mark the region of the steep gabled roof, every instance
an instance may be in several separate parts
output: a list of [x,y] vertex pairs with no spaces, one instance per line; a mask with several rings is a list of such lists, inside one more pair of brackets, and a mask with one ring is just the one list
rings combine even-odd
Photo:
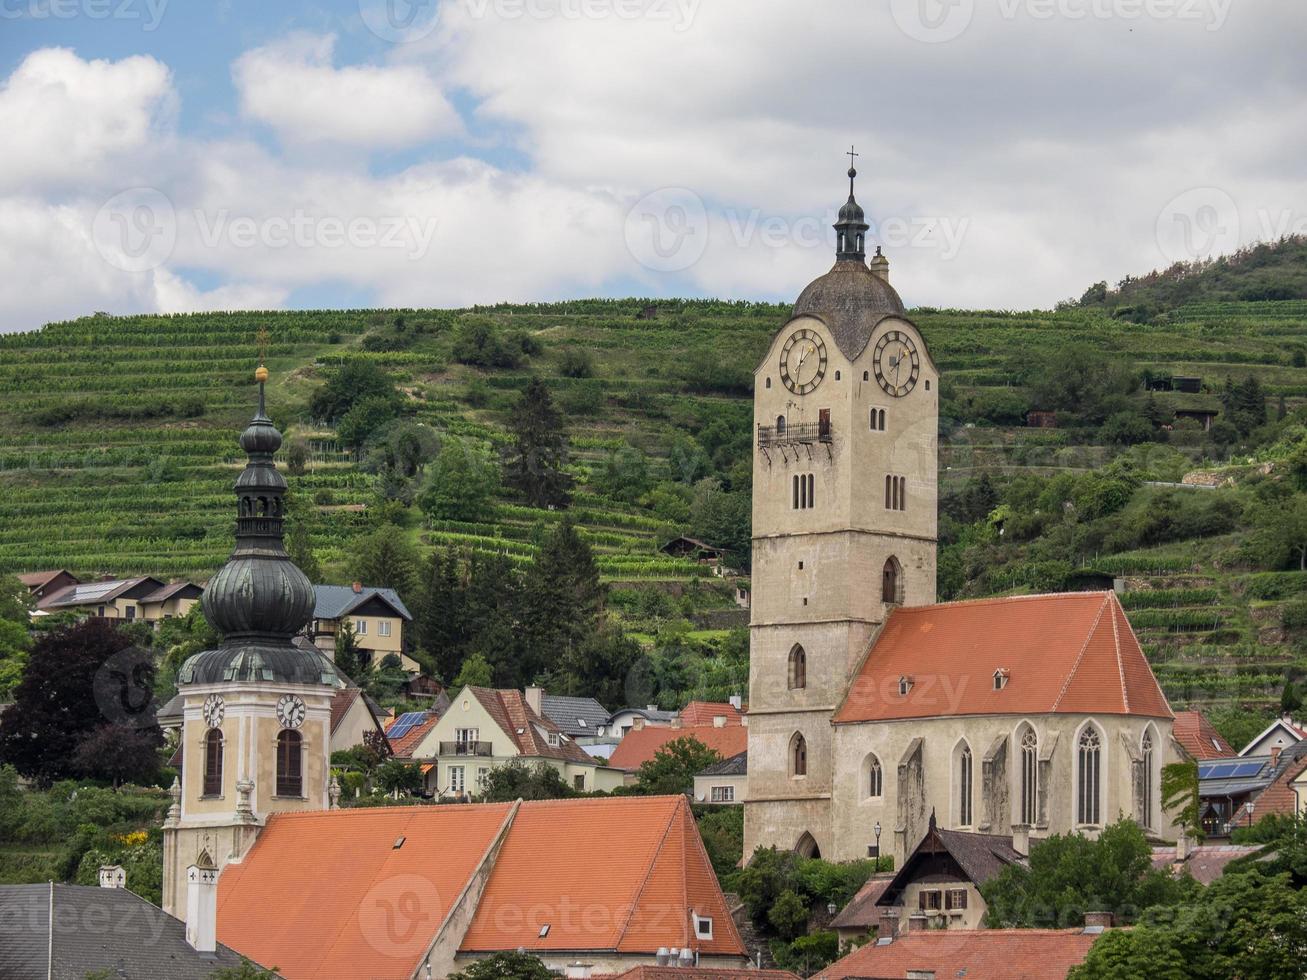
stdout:
[[387,727],[387,736],[393,756],[400,759],[412,758],[414,752],[429,732],[436,726],[442,715],[435,711],[427,711],[424,719],[411,727],[403,734],[392,738],[390,732],[396,730],[398,718]]
[[815,975],[816,980],[840,980],[847,977],[870,978],[903,978],[911,971],[932,971],[938,979],[964,977],[968,980],[1064,980],[1072,967],[1081,963],[1101,933],[1088,933],[1082,930],[1018,929],[959,930],[949,929],[906,932],[887,945],[870,944],[860,948]]
[[550,720],[562,731],[577,737],[596,735],[599,728],[605,725],[610,715],[609,711],[594,698],[562,696],[543,694],[541,698],[542,714]]
[[[705,954],[744,955],[744,945],[732,921],[684,797],[616,797],[523,804],[500,851],[475,916],[460,948],[473,953],[523,947],[529,951],[562,950],[614,950],[624,953],[654,953],[661,947],[692,947]],[[688,914],[690,909],[713,920],[713,940],[696,941]],[[559,904],[559,896],[567,896],[572,915]]]
[[628,732],[609,758],[609,766],[630,771],[638,769],[643,763],[652,759],[660,748],[672,741],[683,738],[693,738],[722,757],[729,758],[747,751],[747,727],[740,725],[729,725],[721,728],[709,725],[690,727],[646,727]]
[[917,880],[922,871],[922,865],[933,868],[941,855],[946,855],[965,879],[978,886],[987,882],[1001,873],[1004,868],[1025,861],[1024,857],[1014,849],[1012,839],[1006,836],[975,833],[937,828],[933,812],[927,832],[894,876],[878,901],[882,904],[893,904],[908,885]]
[[140,604],[148,604],[161,603],[187,590],[194,590],[196,599],[203,591],[203,587],[188,581],[178,581],[163,586],[150,594],[139,599]]
[[76,577],[64,569],[25,573],[17,575],[21,583],[33,591],[39,590],[52,581],[62,575],[66,575],[76,581]]
[[164,583],[152,577],[144,576],[139,578],[85,582],[67,586],[45,596],[38,604],[41,609],[94,605],[112,602],[124,594],[142,586],[151,586],[149,591],[153,592],[163,587]]
[[1200,760],[1233,757],[1236,753],[1225,739],[1214,727],[1201,711],[1177,711],[1174,717],[1173,736],[1193,759]]
[[0,952],[0,976],[8,980],[46,980],[50,978],[80,978],[103,971],[114,977],[129,977],[133,980],[207,980],[218,968],[239,966],[241,956],[221,943],[212,955],[198,952],[185,940],[185,924],[127,889],[45,883],[0,886],[0,918],[4,923]]
[[704,776],[724,776],[747,775],[747,761],[748,755],[747,750],[730,757],[711,764],[700,771],[697,775]]
[[[536,713],[527,703],[521,691],[468,687],[464,692],[474,696],[495,722],[514,743],[520,755],[527,757],[541,757],[593,764],[597,761],[570,739],[566,738],[554,722]],[[557,745],[550,745],[548,740],[549,733],[559,736]],[[540,728],[546,733],[543,738],[540,733]]]
[[357,594],[351,586],[314,585],[315,600],[314,619],[336,620],[350,613],[353,609],[374,598],[379,599],[388,605],[403,619],[411,621],[412,616],[394,589],[363,586]]
[[891,873],[882,873],[871,876],[854,897],[835,917],[830,924],[832,929],[869,929],[879,924],[879,911],[877,903],[896,876]]
[[1250,755],[1267,737],[1278,729],[1282,731],[1293,744],[1307,737],[1307,733],[1302,730],[1284,718],[1277,718],[1244,746],[1237,754],[1241,756]]
[[[412,977],[452,907],[478,872],[485,873],[484,890],[466,892],[476,903],[465,932],[451,936],[460,951],[478,953],[517,949],[653,955],[661,947],[691,947],[711,955],[746,956],[685,800],[678,796],[601,798],[502,804],[369,808],[273,815],[244,860],[227,866],[219,880],[218,933],[224,943],[265,962],[275,962],[287,980],[334,977],[401,978]],[[713,940],[695,939],[689,910],[713,919]]]
[[683,726],[693,726],[712,725],[716,717],[725,717],[727,725],[743,723],[743,712],[728,702],[691,701],[678,713]]
[[[988,599],[894,609],[874,642],[834,721],[845,723],[961,715],[1070,713],[1131,715],[1169,719],[1173,715],[1116,597],[1113,592],[1084,592]],[[1006,683],[996,691],[994,673],[1006,671]],[[906,695],[898,692],[902,677],[910,682]]]

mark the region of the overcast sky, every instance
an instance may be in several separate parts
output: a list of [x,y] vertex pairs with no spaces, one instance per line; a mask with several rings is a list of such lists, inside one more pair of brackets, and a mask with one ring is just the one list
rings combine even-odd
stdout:
[[439,306],[596,296],[695,295],[790,301],[834,260],[829,225],[847,193],[848,147],[857,145],[858,195],[909,305],[1043,309],[1091,284],[1307,228],[1307,5],[1300,0],[700,0],[190,0],[0,0],[0,331],[91,313],[282,307]]

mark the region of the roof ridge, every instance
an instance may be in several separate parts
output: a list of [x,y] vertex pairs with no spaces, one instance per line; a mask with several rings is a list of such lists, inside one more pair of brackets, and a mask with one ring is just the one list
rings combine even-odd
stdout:
[[1057,712],[1078,670],[1091,642],[1097,631],[1104,611],[1109,606],[1105,594],[1103,601],[1094,620],[1086,634],[1084,642],[1077,655],[1076,659],[1051,707],[1051,712]]
[[617,934],[614,938],[613,950],[620,950],[622,942],[630,926],[643,894],[648,885],[662,848],[665,844],[678,811],[678,807],[673,807],[662,833],[650,856],[647,868],[639,886],[636,890],[626,916]]
[[1126,713],[1130,713],[1129,691],[1125,673],[1119,624],[1111,592],[1105,601],[1111,612],[1111,619],[1114,651],[1117,663],[1118,677],[1121,687],[1123,707]]
[[1052,592],[998,596],[991,596],[954,600],[913,606],[905,605],[895,607],[892,613],[904,613],[962,606],[971,606],[1048,599],[1081,599],[1097,596],[1106,597],[1112,590],[1099,590]]

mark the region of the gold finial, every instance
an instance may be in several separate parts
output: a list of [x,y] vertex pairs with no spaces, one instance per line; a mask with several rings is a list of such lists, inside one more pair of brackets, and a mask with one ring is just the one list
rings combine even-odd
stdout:
[[269,337],[267,329],[261,326],[256,334],[259,353],[259,365],[255,372],[255,380],[261,383],[266,382],[269,376],[269,373],[265,366],[267,345]]

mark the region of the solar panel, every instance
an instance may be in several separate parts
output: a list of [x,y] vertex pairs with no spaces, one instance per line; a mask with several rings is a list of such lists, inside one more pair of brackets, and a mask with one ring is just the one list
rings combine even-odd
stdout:
[[386,733],[388,738],[399,738],[406,734],[423,720],[426,712],[406,712],[397,719]]
[[1260,773],[1263,767],[1263,762],[1248,762],[1240,765],[1233,775],[1237,777],[1241,777],[1254,776]]
[[1209,763],[1199,766],[1199,779],[1230,778],[1246,778],[1258,775],[1262,770],[1264,763],[1259,761],[1253,762],[1239,760]]

